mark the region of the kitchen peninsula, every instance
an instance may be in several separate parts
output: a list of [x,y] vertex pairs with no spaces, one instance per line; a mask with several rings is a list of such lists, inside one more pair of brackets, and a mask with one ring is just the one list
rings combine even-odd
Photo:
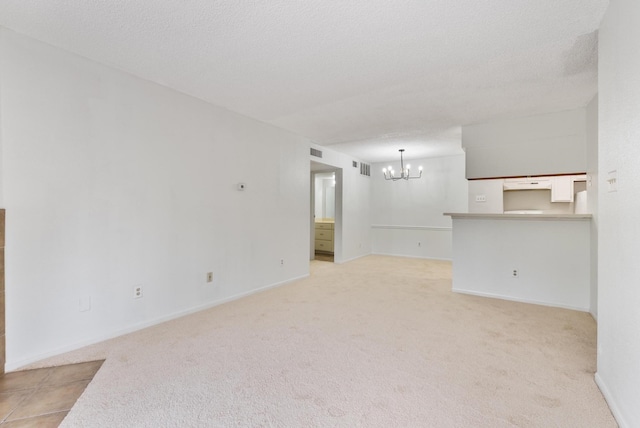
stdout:
[[453,228],[453,291],[463,293],[586,311],[590,309],[590,230],[591,214],[516,214],[482,213],[444,213],[452,218]]

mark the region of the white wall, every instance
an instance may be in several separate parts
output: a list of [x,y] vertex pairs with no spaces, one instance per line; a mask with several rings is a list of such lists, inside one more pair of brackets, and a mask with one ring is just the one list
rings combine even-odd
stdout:
[[315,201],[314,205],[315,211],[315,217],[319,220],[323,218],[335,218],[335,177],[333,172],[325,173],[320,172],[313,175],[315,176],[314,183],[314,190]]
[[[598,365],[596,378],[621,427],[640,427],[640,307],[640,120],[640,3],[636,0],[612,0],[599,32],[599,80],[598,221]],[[607,182],[609,171],[617,171],[617,192],[609,192]]]
[[3,50],[4,52],[4,45],[3,41],[4,33],[1,26],[0,29],[0,208],[4,208],[4,189],[3,158],[3,133],[2,129],[3,117],[3,105],[2,101],[3,87],[1,83],[3,74],[4,73],[3,68],[2,58],[4,57]]
[[[504,204],[503,189],[504,179],[484,179],[480,180],[469,180],[468,185],[468,204],[470,213],[503,213],[504,209]],[[480,196],[480,200],[476,199]]]
[[[0,28],[0,87],[1,127],[6,215],[6,298],[7,366],[9,370],[34,360],[127,331],[308,274],[309,200],[309,142],[299,137]],[[133,286],[144,287],[144,298],[133,300]],[[213,271],[214,285],[204,282],[207,271]],[[90,301],[90,311],[79,312],[80,305]],[[238,182],[247,183],[246,191],[235,190]]]
[[573,110],[505,120],[462,127],[462,145],[466,153],[466,177],[470,179],[475,178],[491,178],[517,176],[545,175],[567,173],[577,173],[586,171],[586,110],[582,108]]
[[[453,240],[453,291],[587,311],[590,303],[590,283],[588,266],[590,257],[590,220],[577,220],[491,219],[475,219],[455,218]],[[518,270],[518,277],[514,278],[512,274],[513,270]]]
[[380,254],[441,259],[451,259],[451,219],[447,216],[443,216],[443,212],[468,212],[468,192],[467,181],[464,177],[465,155],[443,157],[408,160],[415,171],[421,164],[424,169],[422,179],[391,181],[385,180],[381,169],[390,165],[397,171],[401,170],[399,160],[391,162],[372,164],[372,193],[371,204],[373,253]]
[[[335,207],[334,244],[334,263],[343,263],[367,255],[371,253],[371,233],[370,228],[371,220],[369,211],[371,194],[371,178],[360,174],[360,160],[322,146],[310,145],[324,153],[322,159],[310,156],[310,160],[325,164],[336,169]],[[354,160],[359,164],[355,169],[351,164]]]
[[590,263],[591,275],[591,303],[590,312],[597,320],[598,284],[598,194],[598,97],[596,96],[587,107],[587,169],[587,198],[588,212],[592,214],[591,231],[591,259]]

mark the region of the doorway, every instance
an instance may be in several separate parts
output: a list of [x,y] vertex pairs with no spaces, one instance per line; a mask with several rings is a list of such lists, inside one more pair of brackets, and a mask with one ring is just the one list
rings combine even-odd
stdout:
[[311,178],[310,182],[311,190],[311,233],[310,260],[333,262],[339,261],[341,246],[341,197],[342,169],[317,162],[311,161]]

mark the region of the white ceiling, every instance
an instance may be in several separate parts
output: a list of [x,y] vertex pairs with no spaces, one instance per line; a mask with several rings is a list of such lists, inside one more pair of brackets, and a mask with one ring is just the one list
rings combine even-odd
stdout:
[[372,162],[397,159],[399,148],[405,148],[407,159],[460,153],[460,126],[497,119],[584,107],[597,92],[597,29],[609,2],[605,0],[185,0],[1,0],[0,5],[0,25],[240,113],[307,137],[315,142]]

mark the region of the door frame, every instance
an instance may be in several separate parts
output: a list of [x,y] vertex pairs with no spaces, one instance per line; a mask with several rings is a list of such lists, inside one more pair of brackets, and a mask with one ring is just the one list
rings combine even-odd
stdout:
[[310,260],[315,260],[315,175],[318,173],[324,173],[331,172],[335,173],[335,212],[334,235],[334,263],[339,263],[342,259],[342,209],[343,205],[342,201],[343,189],[343,168],[337,167],[313,160],[310,163],[310,245]]

